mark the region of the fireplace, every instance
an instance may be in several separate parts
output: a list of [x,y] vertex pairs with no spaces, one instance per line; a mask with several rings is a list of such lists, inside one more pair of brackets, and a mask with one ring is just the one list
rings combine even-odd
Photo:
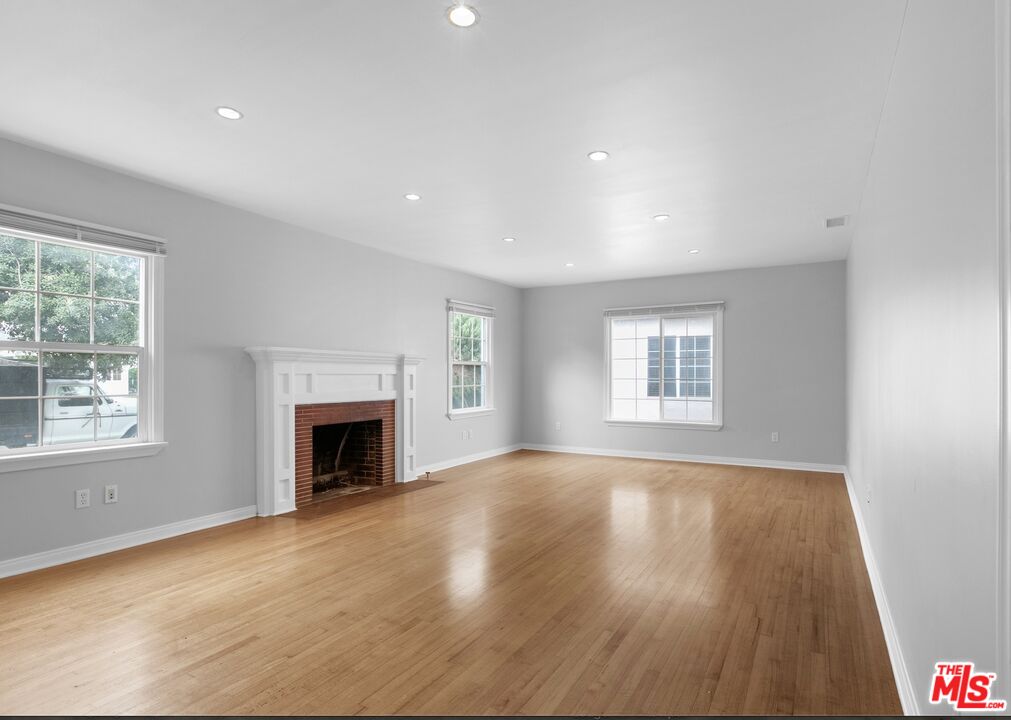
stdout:
[[302,507],[323,496],[342,494],[359,489],[393,484],[395,480],[395,464],[396,434],[395,429],[396,405],[394,400],[314,404],[301,404],[295,406],[295,506]]
[[381,485],[381,473],[376,471],[381,460],[381,447],[382,423],[378,420],[315,426],[312,430],[312,491],[314,499],[322,495],[347,494],[360,489]]
[[256,363],[256,440],[257,506],[259,516],[284,514],[312,501],[313,455],[313,426],[379,421],[381,431],[380,458],[376,463],[375,482],[383,484],[413,480],[416,476],[416,432],[417,372],[421,357],[403,354],[274,347],[251,347],[245,349]]

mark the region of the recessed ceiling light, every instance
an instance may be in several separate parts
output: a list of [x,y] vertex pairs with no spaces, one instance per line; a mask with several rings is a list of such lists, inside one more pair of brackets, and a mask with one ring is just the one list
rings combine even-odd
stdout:
[[447,17],[452,25],[462,28],[468,28],[476,24],[479,18],[477,11],[473,7],[459,3],[449,8],[447,12]]
[[415,193],[409,193],[404,195],[404,199],[411,201],[419,201],[421,198],[421,196]]
[[502,241],[509,243],[515,242],[515,238],[511,237],[506,237],[502,239],[504,240]]
[[586,156],[594,162],[599,162],[608,159],[609,153],[605,151],[601,150],[596,150],[591,152]]
[[574,263],[570,262],[564,264],[566,268],[570,268],[574,267]]
[[664,222],[670,219],[670,214],[658,214],[653,216],[653,219],[657,222]]
[[239,111],[233,108],[226,106],[221,106],[216,109],[217,114],[224,119],[233,120],[240,120],[244,115]]
[[691,249],[687,252],[690,254],[699,254],[701,250],[697,249]]

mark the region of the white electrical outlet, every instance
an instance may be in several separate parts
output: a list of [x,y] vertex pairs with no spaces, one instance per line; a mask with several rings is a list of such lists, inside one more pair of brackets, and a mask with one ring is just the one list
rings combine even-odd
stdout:
[[561,429],[561,423],[560,421],[556,421],[555,424],[555,429],[556,431],[560,431]]
[[79,489],[75,491],[75,505],[76,509],[81,509],[90,507],[90,489]]
[[771,442],[776,443],[780,442],[779,441],[779,432],[772,432],[771,435]]
[[107,504],[118,503],[118,485],[106,485],[104,488],[104,503]]
[[466,430],[462,430],[461,433],[461,439],[463,440],[467,440],[467,432]]

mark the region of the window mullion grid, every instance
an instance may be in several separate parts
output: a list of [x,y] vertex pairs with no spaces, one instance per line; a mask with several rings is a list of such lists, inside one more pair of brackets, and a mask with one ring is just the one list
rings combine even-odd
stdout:
[[664,321],[664,317],[658,317],[659,333],[659,388],[658,399],[660,404],[658,417],[662,420],[664,419],[665,376],[665,344]]
[[[41,287],[41,248],[44,241],[34,238],[25,238],[33,240],[34,270],[34,286],[30,291],[22,287],[8,289],[13,292],[31,292],[34,296],[33,341],[0,341],[0,350],[28,351],[36,354],[36,393],[34,397],[14,396],[2,399],[33,400],[37,403],[37,447],[42,448],[45,444],[43,436],[46,400],[56,398],[46,395],[45,380],[45,353],[75,353],[89,356],[91,361],[92,425],[92,444],[98,442],[99,397],[97,359],[98,354],[128,355],[137,358],[139,384],[146,380],[146,314],[141,312],[138,346],[99,346],[96,342],[95,328],[96,314],[96,251],[89,248],[89,291],[87,298],[79,294],[62,292],[55,290],[44,293]],[[89,301],[89,343],[70,343],[43,341],[41,337],[41,326],[42,298],[44,294],[61,297],[81,298]],[[141,257],[140,297],[136,301],[109,299],[146,308],[147,276],[149,265],[147,258]],[[138,424],[145,409],[139,407]],[[138,406],[142,403],[138,386]],[[57,244],[75,245],[61,241]]]
[[[89,295],[89,329],[90,345],[95,346],[95,251],[90,251],[89,256]],[[92,363],[92,407],[93,441],[98,442],[98,425],[100,420],[98,402],[97,363],[97,351],[91,353]]]
[[95,253],[90,251],[89,256],[90,284],[89,291],[89,305],[90,309],[89,318],[89,334],[91,344],[95,344]]
[[41,280],[40,265],[40,243],[34,242],[35,260],[35,278],[34,289],[36,297],[35,302],[35,319],[34,338],[36,342],[41,341],[40,317],[41,295],[41,291],[40,284]]
[[44,352],[87,353],[116,354],[129,355],[140,354],[144,347],[140,345],[132,346],[123,346],[50,341],[37,342],[17,341],[0,341],[0,349],[7,350],[22,350]]
[[675,362],[675,394],[678,400],[685,399],[681,392],[682,370],[681,361],[681,357],[684,351],[681,345],[684,336],[678,336],[675,342],[676,347]]
[[[53,297],[64,297],[80,299],[89,299],[90,295],[84,295],[79,293],[65,292],[53,290],[47,290],[43,294]],[[120,303],[127,304],[140,305],[139,301],[127,300],[121,300],[113,298],[102,298],[100,297],[96,299],[105,299]],[[0,288],[1,289],[8,289],[6,288]]]
[[[673,358],[667,358],[664,320],[707,316],[712,318],[713,329],[710,342],[709,361],[709,378],[710,394],[707,400],[712,406],[715,418],[717,399],[717,371],[718,339],[720,335],[718,313],[686,313],[680,314],[653,316],[636,316],[635,320],[650,320],[657,318],[660,324],[659,337],[659,384],[660,418],[664,419],[664,405],[666,380],[671,380],[673,384],[673,399],[686,402],[698,398],[695,394],[696,390],[682,391],[682,382],[691,382],[694,387],[699,380],[699,367],[698,350],[693,342],[689,350],[686,342],[690,336],[686,326],[684,335],[677,334],[673,335]],[[606,326],[607,360],[607,417],[612,419],[614,410],[613,367],[613,334],[615,318],[608,318]],[[671,359],[672,377],[668,378],[665,371]],[[648,384],[649,350],[647,346],[647,382]],[[691,379],[686,379],[685,373],[691,371]],[[686,352],[692,352],[692,357],[684,358]],[[638,330],[634,336],[638,341]],[[635,358],[640,359],[636,351]]]
[[[34,285],[35,297],[35,317],[34,340],[41,345],[41,247],[39,242],[35,241],[34,245],[35,259],[35,281]],[[37,447],[42,447],[43,441],[44,393],[43,373],[42,369],[43,363],[43,357],[41,349],[36,351],[37,357],[37,395],[36,399],[37,407]]]
[[[456,333],[455,317],[468,314],[449,311],[449,353],[450,357],[449,370],[450,381],[449,386],[450,412],[481,409],[487,407],[490,365],[485,349],[490,347],[489,332],[490,323],[488,318],[479,317],[480,323],[480,340],[474,336],[473,329],[468,336]],[[463,340],[470,343],[470,360],[456,357],[454,350]],[[452,407],[453,388],[459,388],[461,395],[461,408]],[[453,369],[460,367],[460,385],[453,384]],[[466,405],[466,391],[471,390],[473,405]],[[472,368],[470,382],[466,380],[464,370],[467,366]],[[481,405],[476,404],[477,394],[480,390],[481,396]],[[481,369],[481,381],[476,380],[477,369]],[[479,357],[474,359],[474,343],[478,344],[476,352]]]
[[[94,427],[95,442],[98,443],[98,424],[100,420],[98,404],[98,351],[91,353],[91,411],[94,415],[92,416],[91,423]],[[88,255],[89,264],[91,271],[91,284],[90,288],[91,296],[88,300],[88,305],[91,309],[89,321],[91,337],[91,344],[95,345],[95,252],[93,249]]]
[[[136,392],[137,394],[138,416],[137,420],[138,424],[138,438],[143,442],[147,442],[149,437],[150,429],[147,417],[146,389],[144,386],[147,376],[147,349],[137,355],[137,367],[138,383]],[[129,369],[127,369],[127,387],[129,392]],[[140,338],[144,338],[143,333]]]
[[[139,326],[138,341],[142,348],[137,357],[137,385],[136,392],[138,411],[138,437],[143,443],[148,440],[150,432],[150,420],[148,412],[147,372],[148,358],[151,344],[148,337],[149,325],[148,318],[149,304],[146,302],[138,308],[140,321]],[[149,274],[152,270],[152,265],[147,258],[141,258],[139,262],[140,268],[138,301],[146,299],[149,283]],[[129,369],[127,369],[127,389],[129,393]]]

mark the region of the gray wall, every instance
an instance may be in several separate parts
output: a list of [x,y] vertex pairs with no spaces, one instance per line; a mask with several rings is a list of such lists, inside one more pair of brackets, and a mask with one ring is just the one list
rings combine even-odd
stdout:
[[[497,283],[406,260],[15,143],[0,140],[0,203],[166,237],[171,252],[166,265],[166,451],[154,457],[0,474],[0,560],[254,504],[254,365],[241,348],[254,344],[417,353],[427,358],[419,370],[418,461],[421,466],[519,442],[520,291]],[[446,417],[446,300],[447,296],[496,306],[496,414],[452,423]],[[119,483],[120,503],[74,510],[72,489],[90,487],[94,499],[105,483]],[[460,430],[473,429],[473,439],[463,442]]]
[[[927,695],[933,662],[949,658],[972,659],[980,669],[996,670],[996,547],[999,420],[999,337],[997,273],[993,3],[952,1],[910,3],[869,174],[869,179],[848,264],[848,462],[919,711],[930,711]],[[1008,679],[998,677],[997,697],[1007,697]]]
[[[627,451],[705,455],[720,457],[841,464],[844,456],[845,262],[837,262],[533,289],[523,293],[524,342],[523,440],[529,443]],[[724,300],[724,427],[721,431],[607,426],[604,422],[604,326],[602,313],[605,308],[705,301]],[[770,442],[772,431],[780,432],[780,443]]]

